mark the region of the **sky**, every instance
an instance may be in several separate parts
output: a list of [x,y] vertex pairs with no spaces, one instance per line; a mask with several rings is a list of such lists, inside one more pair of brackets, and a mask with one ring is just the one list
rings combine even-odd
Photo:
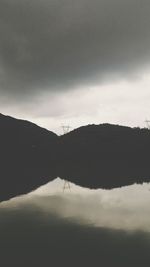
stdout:
[[124,125],[145,127],[145,119],[150,119],[150,112],[149,108],[150,94],[150,0],[144,0],[50,0],[0,0],[0,112],[9,115],[19,118],[27,119],[56,132],[61,134],[61,124],[68,124],[73,128],[88,124],[111,123]]

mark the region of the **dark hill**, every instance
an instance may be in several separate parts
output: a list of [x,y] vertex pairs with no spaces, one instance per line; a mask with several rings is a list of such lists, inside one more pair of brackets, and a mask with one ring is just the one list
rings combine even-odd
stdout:
[[27,121],[19,120],[0,114],[0,201],[31,191],[43,184],[59,176],[64,179],[71,181],[82,186],[94,188],[111,188],[150,181],[150,166],[149,162],[150,146],[150,131],[147,129],[133,128],[115,125],[106,124],[96,125],[90,125],[79,128],[69,133],[59,137],[55,134],[34,124]]
[[144,181],[150,181],[150,166],[149,162],[150,148],[150,131],[147,129],[133,128],[115,125],[105,124],[99,125],[90,125],[79,128],[65,135],[60,138],[60,152],[61,156],[60,163],[60,177],[73,181],[83,186],[108,188],[118,187],[135,183],[141,183]]
[[57,135],[53,133],[34,124],[27,121],[15,119],[11,117],[0,114],[0,181],[0,200],[4,200],[17,195],[28,192],[56,177],[55,168],[56,158],[55,160],[56,154],[54,154],[57,141]]

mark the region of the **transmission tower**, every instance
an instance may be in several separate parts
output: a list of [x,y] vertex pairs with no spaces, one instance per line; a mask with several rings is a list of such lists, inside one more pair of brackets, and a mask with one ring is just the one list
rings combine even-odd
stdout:
[[[65,190],[70,190],[71,192],[71,187],[69,181],[65,180],[64,179],[63,192],[64,194]],[[67,134],[71,128],[69,125],[62,125],[61,128],[62,126],[63,134]]]
[[147,127],[150,131],[150,120],[145,120],[145,122],[147,126]]
[[67,134],[71,128],[69,125],[62,125],[61,128],[62,126],[63,134]]

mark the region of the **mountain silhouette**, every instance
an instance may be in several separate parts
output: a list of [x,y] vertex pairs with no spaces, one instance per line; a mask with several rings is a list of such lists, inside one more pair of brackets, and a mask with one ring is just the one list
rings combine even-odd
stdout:
[[60,138],[60,152],[57,154],[60,155],[60,177],[66,179],[83,186],[94,188],[102,187],[100,188],[110,189],[115,187],[119,187],[135,183],[150,182],[150,167],[149,163],[150,143],[150,131],[147,129],[133,128],[116,125],[106,124],[102,124],[100,125],[90,125],[78,128]]
[[57,135],[53,133],[34,124],[27,121],[15,119],[11,117],[0,114],[0,178],[0,201],[22,194],[29,192],[52,179],[56,178],[54,163],[55,153],[55,148],[57,140]]
[[150,167],[149,163],[150,143],[150,131],[147,129],[133,128],[116,125],[107,124],[93,125],[88,125],[74,130],[62,136],[58,136],[54,133],[38,126],[28,121],[20,120],[0,114],[0,201],[8,199],[15,196],[29,192],[46,183],[58,177],[75,183],[81,186],[93,188],[102,188],[109,189],[137,183],[150,182]]

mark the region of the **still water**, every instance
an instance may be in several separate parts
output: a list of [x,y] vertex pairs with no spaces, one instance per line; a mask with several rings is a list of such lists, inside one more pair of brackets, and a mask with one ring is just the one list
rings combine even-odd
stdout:
[[71,189],[66,189],[63,194],[64,181],[58,178],[54,181],[38,189],[30,194],[18,197],[0,204],[0,267],[18,266],[22,267],[43,266],[75,266],[130,267],[138,266],[143,267],[150,266],[150,184],[134,185],[118,189],[108,190],[92,190],[79,187],[70,183]]

